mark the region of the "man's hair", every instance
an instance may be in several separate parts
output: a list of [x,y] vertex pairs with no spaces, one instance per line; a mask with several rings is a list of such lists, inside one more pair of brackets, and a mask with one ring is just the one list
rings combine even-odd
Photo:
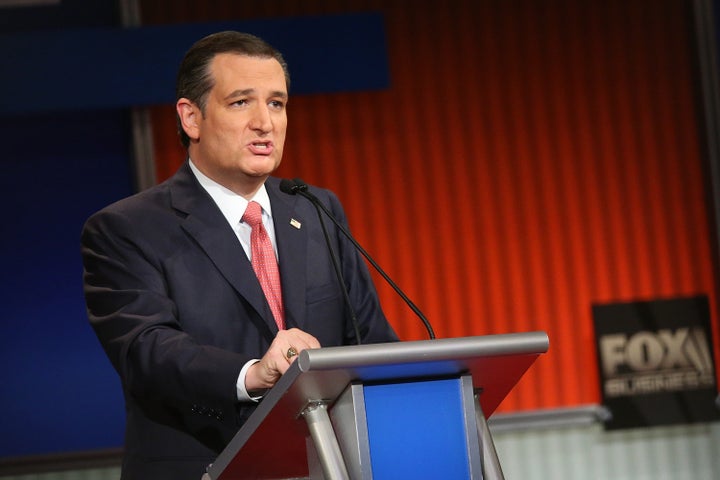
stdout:
[[[205,37],[195,43],[186,53],[179,68],[176,85],[176,101],[182,98],[186,98],[196,104],[204,116],[208,95],[215,82],[210,69],[210,65],[215,56],[222,53],[229,53],[259,58],[274,58],[279,62],[285,75],[286,87],[290,88],[290,79],[287,65],[280,52],[261,39],[251,34],[233,31],[223,31]],[[187,148],[189,146],[190,140],[183,128],[178,114],[177,118],[178,130],[182,144]]]

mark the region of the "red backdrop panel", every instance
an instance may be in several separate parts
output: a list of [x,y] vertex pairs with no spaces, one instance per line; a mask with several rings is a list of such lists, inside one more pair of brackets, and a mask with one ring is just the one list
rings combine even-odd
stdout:
[[[500,408],[505,411],[599,403],[591,303],[707,293],[715,306],[715,284],[710,226],[697,120],[692,50],[691,13],[683,1],[477,1],[243,1],[204,2],[155,0],[141,2],[145,24],[378,10],[385,14],[392,84],[386,91],[292,97],[289,106],[289,132],[280,176],[296,177],[337,191],[345,206],[355,235],[430,318],[440,338],[537,330],[547,330],[551,340],[550,352],[540,359]],[[170,175],[184,159],[175,134],[173,107],[155,108],[153,115],[159,181]],[[419,322],[378,276],[377,283],[387,315],[403,339],[420,339],[426,336]],[[718,351],[717,318],[713,343]]]

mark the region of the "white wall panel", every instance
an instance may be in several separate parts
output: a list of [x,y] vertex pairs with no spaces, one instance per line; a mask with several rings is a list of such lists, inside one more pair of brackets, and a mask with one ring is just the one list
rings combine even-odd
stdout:
[[599,424],[582,427],[570,427],[553,430],[543,430],[496,432],[494,438],[507,480],[525,479],[546,480],[715,480],[720,478],[720,423],[704,424],[605,432]]

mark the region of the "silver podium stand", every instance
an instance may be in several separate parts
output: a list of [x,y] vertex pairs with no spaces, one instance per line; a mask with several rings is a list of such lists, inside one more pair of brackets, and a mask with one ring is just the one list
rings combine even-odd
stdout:
[[270,391],[203,478],[208,480],[313,478],[317,479],[432,478],[439,471],[441,478],[502,479],[503,475],[486,420],[539,355],[547,351],[550,342],[544,332],[523,333],[325,348],[304,351]]

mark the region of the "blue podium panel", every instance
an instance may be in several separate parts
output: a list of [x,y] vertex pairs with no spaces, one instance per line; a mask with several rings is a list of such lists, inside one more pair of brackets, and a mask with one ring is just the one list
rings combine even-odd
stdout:
[[466,417],[464,409],[461,378],[403,383],[364,385],[364,396],[373,478],[378,480],[403,478],[424,479],[470,479],[470,461],[468,457]]

